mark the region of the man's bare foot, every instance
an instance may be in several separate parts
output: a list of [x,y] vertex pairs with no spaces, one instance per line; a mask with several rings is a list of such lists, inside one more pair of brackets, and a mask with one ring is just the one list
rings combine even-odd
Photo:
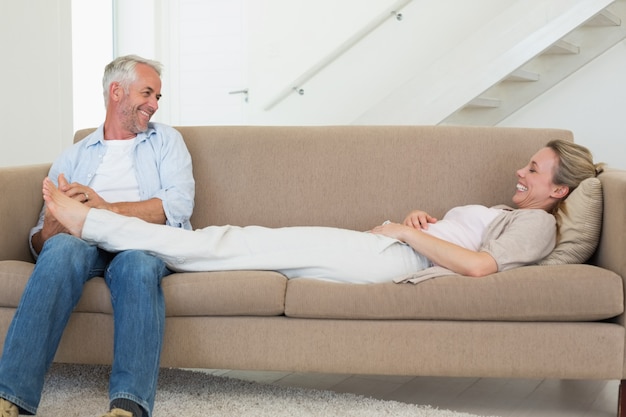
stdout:
[[81,237],[82,229],[89,210],[89,207],[63,194],[54,184],[50,179],[46,177],[43,182],[43,197],[46,203],[47,210],[64,226],[66,227],[71,234],[77,237]]

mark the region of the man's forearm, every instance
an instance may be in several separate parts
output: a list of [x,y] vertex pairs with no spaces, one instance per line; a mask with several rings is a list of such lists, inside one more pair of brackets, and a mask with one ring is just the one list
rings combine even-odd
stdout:
[[32,236],[31,240],[31,244],[36,253],[39,254],[43,248],[44,244],[46,240],[57,234],[62,233],[68,233],[65,227],[56,221],[53,217],[46,213],[42,229],[37,232]]
[[[148,222],[158,224],[166,224],[166,218],[161,199],[155,198],[149,200],[138,202],[128,202],[108,203],[102,207],[96,207],[109,210],[122,215],[132,217],[136,217]],[[44,225],[43,229],[37,232],[32,236],[31,241],[32,246],[36,253],[40,253],[46,240],[57,233],[66,233],[67,231],[55,222],[51,225],[48,224],[55,219],[48,220]]]
[[101,207],[114,212],[126,216],[139,218],[147,222],[158,224],[165,224],[167,219],[163,207],[162,199],[153,198],[148,200],[137,202],[128,202],[108,203],[106,207]]

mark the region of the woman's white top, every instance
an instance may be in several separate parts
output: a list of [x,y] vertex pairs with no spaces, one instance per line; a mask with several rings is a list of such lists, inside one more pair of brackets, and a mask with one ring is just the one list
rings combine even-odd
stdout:
[[462,247],[475,251],[479,251],[483,236],[489,224],[499,215],[504,211],[499,208],[491,208],[480,205],[468,205],[453,208],[445,214],[444,218],[429,226],[424,232]]

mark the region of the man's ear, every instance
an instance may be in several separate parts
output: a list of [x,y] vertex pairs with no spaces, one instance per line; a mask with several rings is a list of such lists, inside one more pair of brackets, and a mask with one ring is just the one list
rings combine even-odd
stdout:
[[121,94],[123,93],[123,89],[119,82],[112,82],[109,86],[109,97],[110,99],[115,101],[119,101],[122,96]]

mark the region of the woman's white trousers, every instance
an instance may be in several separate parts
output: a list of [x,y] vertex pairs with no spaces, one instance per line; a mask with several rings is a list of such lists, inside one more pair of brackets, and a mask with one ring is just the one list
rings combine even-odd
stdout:
[[341,282],[360,283],[385,282],[414,273],[429,266],[429,261],[407,245],[389,237],[363,232],[327,227],[299,227],[269,228],[257,226],[212,226],[193,231],[148,223],[136,218],[122,216],[105,210],[91,209],[84,224],[82,235],[84,239],[106,250],[114,252],[133,249],[147,251],[163,259],[172,270],[182,272],[236,270],[271,270],[280,272],[289,278],[315,278]]

